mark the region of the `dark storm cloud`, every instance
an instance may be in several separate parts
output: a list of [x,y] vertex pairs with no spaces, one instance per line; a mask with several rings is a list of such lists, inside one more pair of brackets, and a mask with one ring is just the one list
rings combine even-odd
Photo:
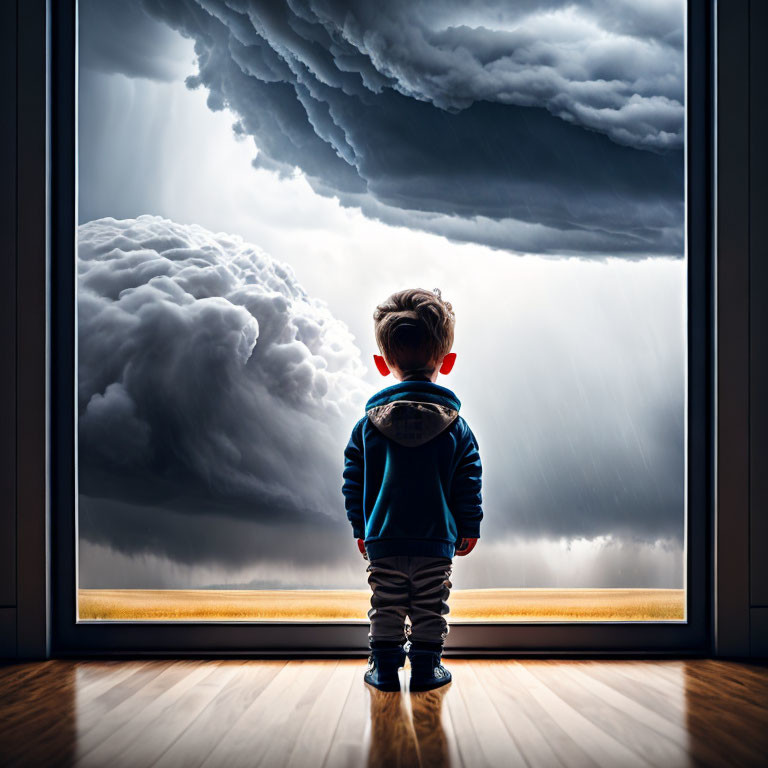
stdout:
[[116,499],[81,496],[79,506],[80,533],[88,541],[107,546],[126,555],[160,555],[176,563],[194,567],[219,566],[223,564],[233,570],[255,564],[277,566],[292,560],[305,566],[321,566],[329,561],[336,563],[355,550],[346,521],[321,518],[297,523],[263,515],[233,517],[225,515],[217,504],[198,504],[196,512],[159,506],[145,506]]
[[311,91],[315,81],[354,95],[378,94],[387,88],[447,110],[461,110],[479,101],[543,107],[560,118],[609,134],[614,140],[634,146],[658,148],[682,147],[684,4],[678,0],[640,6],[635,2],[467,2],[463,0],[439,0],[416,4],[403,0],[378,3],[363,0],[295,0],[286,3],[263,0],[197,0],[193,3],[145,0],[149,9],[200,39],[200,32],[212,29],[205,17],[190,10],[196,4],[228,28],[233,59],[250,74],[268,82],[288,81],[303,84]]
[[211,109],[230,108],[239,118],[234,130],[253,137],[259,152],[254,165],[287,174],[299,167],[315,190],[386,222],[504,249],[545,254],[620,255],[682,254],[683,214],[682,4],[652,4],[646,10],[600,3],[462,3],[445,0],[427,4],[297,0],[279,3],[238,0],[144,0],[151,15],[194,40],[199,72],[186,80],[190,87],[205,87]]
[[[124,587],[179,586],[178,569],[210,570],[221,578],[248,566],[267,569],[259,584],[294,583],[299,574],[316,585],[343,586],[339,572],[359,564],[340,493],[343,448],[364,401],[360,355],[348,329],[300,287],[290,268],[237,238],[147,215],[134,220],[99,219],[79,227],[79,534],[87,546],[81,550],[80,575],[83,587]],[[116,571],[111,552],[124,558]],[[142,564],[147,557],[155,566],[148,572]],[[313,579],[302,569],[315,569]]]
[[[307,526],[270,526],[262,522],[211,514],[186,515],[160,507],[133,506],[117,500],[81,497],[79,506],[80,546],[79,584],[81,588],[170,589],[196,587],[225,587],[245,589],[296,588],[365,588],[365,565],[352,540],[332,522],[314,526],[309,536]],[[484,537],[475,556],[455,561],[453,581],[456,589],[498,587],[682,587],[683,559],[679,543],[663,539],[652,543],[619,537],[603,537],[591,542],[488,535]]]
[[325,305],[307,296],[288,268],[234,237],[211,234],[196,226],[186,227],[145,215],[136,220],[103,219],[81,226],[79,244],[79,415],[81,490],[85,495],[108,496],[148,507],[158,506],[192,515],[208,512],[256,520],[310,521],[325,517],[345,520],[339,504],[341,456],[350,421],[358,412],[362,401],[360,355],[346,327],[334,319]]

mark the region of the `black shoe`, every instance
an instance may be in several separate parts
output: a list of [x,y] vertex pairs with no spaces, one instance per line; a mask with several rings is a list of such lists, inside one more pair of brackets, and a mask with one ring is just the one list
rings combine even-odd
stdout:
[[421,649],[412,646],[408,652],[411,665],[410,691],[426,691],[443,686],[451,682],[453,676],[441,663],[442,651]]
[[394,692],[400,690],[400,684],[398,670],[405,665],[406,652],[402,646],[391,648],[372,649],[368,661],[368,668],[364,676],[365,682],[382,691]]

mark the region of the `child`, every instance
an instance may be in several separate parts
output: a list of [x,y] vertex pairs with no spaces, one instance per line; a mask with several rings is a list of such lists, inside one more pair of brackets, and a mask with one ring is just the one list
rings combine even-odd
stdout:
[[381,354],[373,357],[381,375],[393,374],[400,382],[382,390],[368,401],[365,416],[355,424],[346,450],[343,489],[347,514],[363,557],[370,560],[367,570],[372,590],[369,639],[371,654],[364,681],[381,690],[399,691],[398,669],[404,665],[407,651],[412,667],[410,690],[429,690],[449,683],[452,675],[441,663],[443,644],[449,630],[445,617],[451,585],[452,556],[469,554],[476,544],[483,512],[481,506],[481,465],[476,438],[459,413],[460,402],[451,390],[435,384],[438,373],[449,374],[454,364],[453,342],[455,317],[450,303],[443,300],[439,290],[407,289],[391,295],[374,313],[375,337]]

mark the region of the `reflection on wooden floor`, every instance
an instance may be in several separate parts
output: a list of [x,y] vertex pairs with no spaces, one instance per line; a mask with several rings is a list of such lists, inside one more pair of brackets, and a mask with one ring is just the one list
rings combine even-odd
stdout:
[[402,766],[529,766],[596,766],[764,766],[768,752],[768,667],[716,661],[644,661],[446,660],[455,680],[445,688],[426,693],[380,693],[363,684],[364,659],[282,661],[53,661],[0,667],[0,764],[7,766],[149,766],[185,768],[231,766],[367,766],[379,768]]

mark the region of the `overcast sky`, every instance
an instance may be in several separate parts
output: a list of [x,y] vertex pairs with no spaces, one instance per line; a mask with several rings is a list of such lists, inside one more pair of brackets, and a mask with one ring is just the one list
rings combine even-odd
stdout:
[[682,584],[685,275],[682,255],[683,19],[681,2],[493,3],[377,4],[306,0],[289,4],[249,2],[155,2],[139,3],[83,1],[80,13],[80,292],[81,586],[185,587],[224,584],[295,587],[365,587],[364,563],[356,552],[340,495],[341,451],[366,398],[386,383],[371,367],[373,306],[397,288],[439,286],[457,310],[457,370],[439,382],[456,390],[480,444],[485,470],[484,540],[472,556],[456,562],[455,586],[678,586]]

